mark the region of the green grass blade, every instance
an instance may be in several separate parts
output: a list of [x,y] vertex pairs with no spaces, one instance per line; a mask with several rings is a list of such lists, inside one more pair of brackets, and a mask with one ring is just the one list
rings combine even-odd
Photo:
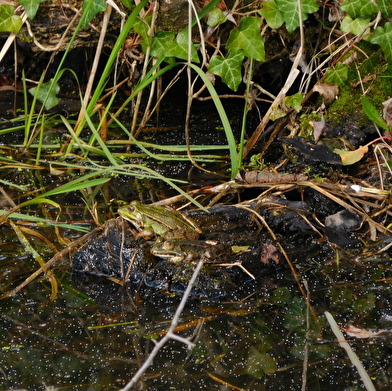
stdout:
[[[185,160],[189,160],[188,156],[174,156],[158,154],[155,154],[149,151],[146,147],[154,148],[158,149],[171,151],[186,152],[186,146],[172,145],[174,146],[163,146],[152,144],[140,142],[126,129],[116,117],[112,116],[112,120],[119,126],[135,145],[139,148],[148,156],[154,159],[162,161],[168,161]],[[193,148],[194,146],[190,146],[191,150],[200,150],[204,151],[208,149],[227,149],[227,146],[221,146],[217,147],[213,146],[196,146],[198,148]],[[206,161],[205,158],[201,160]],[[220,155],[218,158],[222,158]],[[211,161],[211,159],[207,160],[207,161]]]
[[[67,229],[71,229],[82,232],[87,232],[90,230],[74,224],[72,224],[64,223],[46,219],[35,216],[28,215],[21,213],[15,212],[11,214],[7,217],[16,220],[24,221],[28,221],[32,223],[47,225],[52,226],[56,226],[60,228]],[[6,213],[8,213],[6,211],[2,210],[0,210],[0,217]]]
[[82,103],[82,109],[84,113],[84,117],[89,127],[92,132],[95,139],[98,143],[105,156],[113,166],[117,166],[119,162],[117,160],[112,154],[109,150],[105,143],[100,136],[99,133],[92,122],[90,117],[86,111]]
[[231,174],[232,178],[236,175],[238,171],[237,148],[236,142],[234,136],[229,120],[218,95],[213,85],[205,73],[201,68],[194,64],[188,63],[189,66],[193,68],[204,82],[213,100],[216,107],[224,128],[227,140],[230,153],[231,163],[231,168],[232,172]]
[[[134,9],[128,18],[120,34],[117,39],[104,69],[101,75],[92,97],[86,110],[87,112],[87,116],[91,116],[92,113],[100,96],[101,96],[108,77],[114,63],[115,63],[118,53],[120,52],[124,42],[136,19],[139,13],[147,3],[148,0],[142,0]],[[83,119],[75,130],[76,135],[79,135],[82,130],[84,126],[85,121]]]
[[[87,187],[91,187],[102,184],[108,182],[111,178],[98,178],[90,180],[86,180],[86,177],[91,176],[91,173],[63,185],[44,193],[36,198],[36,199],[60,194],[74,191],[87,188]],[[95,175],[97,173],[92,173]]]

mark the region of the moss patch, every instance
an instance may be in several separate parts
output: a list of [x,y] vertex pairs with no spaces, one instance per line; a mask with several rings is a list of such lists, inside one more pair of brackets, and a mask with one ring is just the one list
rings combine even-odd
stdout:
[[[388,100],[392,95],[392,66],[381,62],[380,55],[378,53],[368,59],[359,67],[357,72],[352,64],[349,74],[349,77],[346,85],[340,89],[338,98],[328,107],[325,120],[333,124],[341,124],[348,121],[352,122],[355,121],[359,126],[364,125],[369,122],[362,109],[361,98],[364,93],[377,109],[382,113],[382,102]],[[362,86],[359,83],[361,78]]]

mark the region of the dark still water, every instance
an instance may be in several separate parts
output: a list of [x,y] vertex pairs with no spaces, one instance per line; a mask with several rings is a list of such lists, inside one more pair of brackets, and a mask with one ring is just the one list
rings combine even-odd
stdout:
[[[391,339],[388,329],[391,325],[391,262],[386,254],[379,256],[359,255],[354,259],[340,259],[338,265],[332,253],[309,253],[308,248],[291,249],[292,260],[301,274],[301,283],[308,286],[310,307],[302,295],[288,267],[283,263],[274,266],[261,264],[257,282],[248,277],[242,279],[243,286],[232,290],[230,295],[212,298],[191,296],[181,317],[177,334],[190,339],[196,345],[192,351],[176,340],[167,343],[144,374],[136,389],[155,390],[297,390],[304,386],[306,390],[364,390],[359,374],[337,342],[324,316],[327,309],[341,326],[353,325],[365,330],[384,329],[384,335],[368,339],[360,331],[357,338],[345,335],[369,374],[377,390],[391,390]],[[58,282],[58,295],[50,301],[51,285],[43,275],[14,296],[1,300],[1,324],[0,375],[1,389],[44,390],[48,387],[77,390],[119,390],[127,384],[168,328],[182,294],[157,289],[143,295],[115,281],[94,279],[87,285],[75,285],[68,264],[60,264],[52,271]],[[17,244],[12,245],[3,234],[1,264],[3,293],[20,283],[37,267]]]

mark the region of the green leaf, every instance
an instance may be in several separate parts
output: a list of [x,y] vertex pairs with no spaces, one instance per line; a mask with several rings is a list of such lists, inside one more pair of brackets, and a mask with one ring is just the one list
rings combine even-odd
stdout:
[[392,64],[392,23],[388,22],[382,27],[380,26],[376,28],[373,34],[370,38],[370,42],[374,44],[378,44],[382,49],[388,62]]
[[381,12],[386,16],[388,17],[391,16],[392,7],[391,6],[391,1],[389,0],[377,0],[377,3],[379,7]]
[[273,105],[271,108],[271,110],[269,116],[270,120],[275,121],[280,118],[286,117],[287,113],[280,105]]
[[10,32],[16,34],[17,34],[22,26],[23,22],[19,15],[14,15],[14,8],[12,5],[2,4],[4,5],[0,5],[0,32]]
[[131,9],[134,4],[134,1],[132,0],[121,0],[121,2],[126,8]]
[[148,33],[149,29],[149,25],[147,24],[146,19],[142,19],[138,17],[135,22],[133,26],[134,31],[141,36],[141,43],[143,52],[146,53],[146,49],[152,45],[152,38]]
[[228,56],[224,59],[218,55],[214,55],[211,59],[208,71],[221,77],[222,81],[230,88],[234,91],[237,91],[238,87],[242,80],[241,70],[242,62],[244,58],[244,52],[240,49],[234,49],[229,51]]
[[303,298],[296,296],[290,301],[290,303],[284,318],[284,327],[292,331],[296,331],[299,327],[300,329],[305,325],[306,317],[306,304]]
[[[300,24],[299,14],[298,9],[298,0],[276,0],[277,7],[282,14],[287,28],[288,32],[293,32]],[[315,0],[301,0],[302,12],[302,20],[305,21],[310,13],[316,12],[320,8]]]
[[363,17],[367,17],[372,15],[378,12],[378,8],[372,1],[368,0],[345,0],[340,8],[349,14],[353,18]]
[[23,6],[25,11],[27,15],[30,20],[33,20],[39,7],[40,3],[41,3],[47,0],[19,0],[18,3]]
[[[106,7],[106,3],[105,0],[84,0],[82,8],[83,8],[83,12],[86,12],[86,9],[88,9],[87,13],[83,16],[85,17],[84,22],[82,26],[82,28],[86,28],[91,21],[97,13],[104,11],[105,11]],[[89,9],[88,7],[88,3],[89,1],[93,1],[92,5]]]
[[276,372],[276,364],[275,359],[268,354],[260,352],[255,346],[251,346],[249,350],[246,367],[246,373],[253,377],[257,379],[261,379],[265,373],[270,373],[272,374]]
[[[352,19],[349,15],[346,15],[342,21],[341,24],[341,30],[346,33],[351,33],[355,35],[357,35],[361,34],[370,21],[370,18],[365,19],[361,18]],[[366,31],[365,35],[367,35],[371,32],[369,27]],[[368,40],[371,38],[367,36],[363,39]]]
[[227,49],[242,49],[247,57],[252,58],[259,61],[265,61],[265,56],[264,43],[260,31],[260,18],[256,17],[243,17],[237,29],[231,30],[230,36],[226,46]]
[[[188,31],[182,31],[178,33],[175,41],[168,42],[166,49],[164,53],[167,57],[176,57],[181,59],[188,60]],[[192,53],[191,61],[195,63],[199,63],[200,61],[197,52],[193,43],[191,43],[191,49]]]
[[296,93],[295,95],[289,96],[285,98],[285,105],[291,107],[297,112],[299,112],[301,109],[301,103],[304,98],[302,94],[300,93]]
[[385,130],[388,130],[388,126],[387,124],[381,115],[374,106],[369,100],[366,96],[362,96],[362,104],[363,110],[366,116],[375,124]]
[[340,62],[336,65],[336,69],[329,68],[327,69],[326,74],[325,82],[335,84],[339,86],[344,86],[348,77],[348,67]]
[[274,290],[271,299],[272,304],[281,306],[288,302],[291,298],[292,296],[290,290],[286,287],[281,287]]
[[37,94],[37,99],[41,102],[45,104],[46,111],[59,103],[59,99],[55,96],[60,90],[60,86],[56,83],[52,86],[53,78],[47,82],[43,84],[33,88],[29,89],[30,94],[34,96]]
[[160,58],[166,55],[167,45],[168,47],[169,42],[173,42],[175,38],[175,34],[171,32],[159,31],[158,30],[152,40],[151,50],[151,54],[153,57]]
[[[155,35],[152,40],[151,50],[151,54],[153,57],[160,58],[164,56],[167,57],[175,57],[186,60],[188,59],[188,35],[187,31],[182,31],[175,36],[173,32],[158,31]],[[199,61],[198,55],[194,45],[192,42],[192,62],[198,63]]]
[[284,22],[283,16],[279,9],[278,8],[276,3],[275,0],[268,0],[261,3],[262,8],[259,12],[261,16],[263,16],[266,20],[269,27],[273,29],[277,29],[277,28],[281,27]]
[[208,16],[207,25],[214,27],[227,21],[227,17],[224,14],[218,7],[215,8],[209,12]]

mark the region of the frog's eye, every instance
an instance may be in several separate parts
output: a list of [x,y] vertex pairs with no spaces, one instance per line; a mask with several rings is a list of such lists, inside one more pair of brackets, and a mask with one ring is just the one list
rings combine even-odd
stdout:
[[134,206],[130,206],[128,209],[130,213],[134,213],[135,211],[136,210]]
[[164,248],[167,250],[172,250],[174,247],[174,243],[170,241],[165,241],[164,244]]

